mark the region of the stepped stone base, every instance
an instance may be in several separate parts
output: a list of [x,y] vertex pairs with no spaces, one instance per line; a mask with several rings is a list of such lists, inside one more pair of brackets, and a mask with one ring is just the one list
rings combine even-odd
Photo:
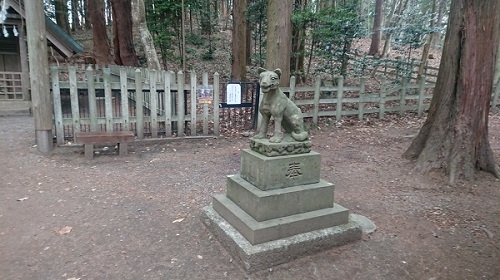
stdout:
[[314,230],[273,241],[253,245],[237,230],[221,216],[210,206],[206,206],[202,212],[201,220],[211,232],[239,263],[243,266],[247,273],[250,273],[288,262],[294,259],[320,251],[328,249],[361,239],[362,233],[361,226],[354,221],[348,218],[346,223],[338,226],[334,226],[318,230]]
[[322,209],[327,208],[331,208],[334,203],[334,185],[323,180],[318,183],[265,191],[261,190],[242,178],[238,175],[230,175],[227,180],[227,187],[226,196],[258,222]]
[[259,222],[254,219],[224,195],[215,195],[213,201],[213,209],[217,212],[235,228],[252,244],[257,244],[279,239],[306,232],[344,224],[348,222],[349,211],[345,208],[335,203],[332,207],[308,212]]

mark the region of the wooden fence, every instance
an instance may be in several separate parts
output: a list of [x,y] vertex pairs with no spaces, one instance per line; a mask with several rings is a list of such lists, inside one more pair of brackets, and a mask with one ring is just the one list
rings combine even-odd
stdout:
[[[175,73],[168,71],[149,71],[145,69],[118,67],[110,67],[101,69],[69,67],[65,69],[51,67],[51,79],[54,101],[54,124],[58,143],[63,144],[66,138],[71,138],[76,131],[96,131],[133,130],[139,139],[149,136],[153,138],[178,136],[217,135],[221,134],[220,108],[221,92],[218,72],[214,74],[209,85],[209,74],[202,73],[201,84],[198,84],[198,76],[194,71],[186,75],[182,72]],[[291,77],[290,87],[282,88],[302,110],[306,118],[312,118],[312,123],[317,123],[320,117],[333,117],[338,121],[344,116],[356,116],[360,120],[370,115],[382,118],[388,113],[397,113],[401,115],[408,111],[415,111],[419,116],[428,108],[434,84],[423,79],[417,84],[405,79],[395,82],[382,77],[380,87],[377,92],[366,92],[365,88],[366,78],[360,78],[356,84],[344,84],[344,77],[338,77],[335,86],[322,86],[321,79],[317,77],[313,86],[296,86],[295,77]],[[201,104],[198,92],[199,88],[210,89],[212,93],[210,102]],[[499,102],[498,89],[492,99],[492,105],[495,109]]]

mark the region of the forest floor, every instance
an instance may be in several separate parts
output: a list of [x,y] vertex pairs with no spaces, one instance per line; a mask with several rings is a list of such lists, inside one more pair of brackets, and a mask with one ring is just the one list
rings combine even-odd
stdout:
[[[454,187],[447,185],[447,178],[439,171],[424,175],[413,171],[413,163],[400,157],[425,120],[408,113],[404,118],[388,115],[385,120],[371,119],[338,123],[321,122],[311,133],[313,149],[322,155],[321,178],[336,185],[335,201],[353,212],[368,217],[377,225],[377,230],[359,241],[301,258],[248,276],[200,221],[201,209],[210,204],[212,195],[225,192],[226,176],[239,172],[241,150],[248,148],[248,139],[237,134],[210,139],[145,141],[131,144],[129,156],[119,157],[113,147],[101,147],[100,153],[91,162],[83,157],[83,148],[73,145],[58,147],[49,155],[38,153],[34,141],[34,125],[31,117],[0,117],[0,167],[0,279],[309,279],[500,279],[500,181],[489,174],[480,172],[475,182],[458,182]],[[216,61],[192,63],[196,71],[227,71],[229,63],[228,52],[219,54],[216,50]],[[489,126],[490,142],[496,159],[500,161],[500,114],[491,114]],[[437,66],[440,60],[431,60]]]
[[[0,273],[2,279],[276,279],[500,279],[500,181],[489,174],[480,172],[475,182],[460,182],[451,188],[440,171],[425,175],[412,171],[413,163],[400,158],[424,120],[410,116],[369,121],[342,126],[320,126],[311,132],[314,150],[322,154],[321,178],[336,184],[335,201],[353,212],[369,217],[379,228],[359,241],[301,258],[248,276],[200,221],[201,208],[210,204],[212,195],[225,192],[226,176],[239,172],[240,151],[248,147],[248,137],[222,137],[209,139],[145,142],[131,144],[129,156],[117,157],[114,148],[104,149],[91,161],[84,159],[82,147],[72,146],[57,147],[50,156],[40,154],[34,144],[33,119],[29,117],[0,117],[0,167]],[[490,120],[490,142],[496,158],[500,160],[500,115],[491,115]]]

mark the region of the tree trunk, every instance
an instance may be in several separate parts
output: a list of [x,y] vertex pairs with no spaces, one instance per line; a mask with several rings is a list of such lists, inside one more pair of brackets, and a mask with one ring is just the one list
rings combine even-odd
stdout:
[[290,55],[292,50],[291,47],[292,24],[291,20],[293,1],[268,0],[268,11],[267,15],[268,25],[266,51],[266,69],[273,69],[280,68],[282,71],[280,82],[280,86],[289,86],[290,78]]
[[70,33],[69,23],[68,16],[68,8],[66,4],[66,1],[62,0],[57,0],[54,2],[55,8],[55,17],[57,25],[59,25],[62,29],[68,33]]
[[81,5],[82,7],[81,11],[81,15],[84,17],[85,21],[85,28],[86,30],[90,30],[91,28],[90,19],[90,15],[88,7],[88,1],[90,0],[83,0],[83,5]]
[[475,1],[471,0],[456,0],[451,3],[449,22],[444,45],[443,53],[436,85],[428,116],[422,128],[408,149],[403,156],[410,159],[416,159],[416,169],[426,173],[433,169],[444,168],[449,177],[449,182],[452,186],[457,179],[464,178],[469,180],[474,179],[477,170],[484,170],[500,178],[500,167],[496,164],[493,153],[488,140],[488,120],[495,58],[500,37],[500,3],[496,0]]
[[144,50],[149,70],[150,69],[157,70],[161,70],[161,68],[157,53],[154,44],[152,36],[146,24],[144,0],[132,0],[133,12],[133,23],[134,27],[138,30]]
[[[426,42],[423,47],[422,56],[417,75],[417,83],[419,82],[423,75],[425,70],[425,66],[426,66],[429,54],[432,43],[433,35],[429,34],[425,37],[427,37]],[[432,0],[432,9],[431,14],[434,14],[436,11],[436,0]],[[430,28],[432,28],[435,26],[434,19],[431,19],[430,24]]]
[[234,1],[233,19],[232,54],[232,63],[231,80],[236,81],[246,81],[246,43],[246,13],[245,13],[247,6],[246,0]]
[[139,66],[138,60],[133,45],[131,10],[131,1],[127,0],[112,0],[111,3],[112,7],[113,25],[113,43],[115,59],[115,63],[119,65],[132,66]]
[[71,8],[72,26],[72,32],[81,28],[81,23],[78,17],[78,0],[71,0]]
[[[291,71],[297,78],[300,82],[304,80],[304,68],[305,46],[305,39],[306,35],[305,34],[306,28],[305,24],[301,22],[299,26],[295,24],[291,27],[293,28],[292,33],[292,55],[290,64],[291,66]],[[308,4],[306,0],[299,0],[296,4],[296,8],[302,13]]]
[[[447,1],[445,0],[439,0],[439,6],[438,13],[435,26],[439,28],[440,26],[441,28],[442,24],[443,16],[444,16],[447,5]],[[439,31],[432,33],[432,43],[431,47],[435,48],[437,44],[441,42],[441,32]]]
[[379,56],[379,48],[381,37],[381,32],[383,13],[382,7],[383,3],[383,0],[376,0],[375,5],[375,13],[373,29],[370,48],[368,54],[369,55],[375,55]]
[[90,20],[93,27],[92,29],[93,39],[93,56],[96,64],[101,65],[107,65],[111,63],[112,59],[110,45],[108,40],[105,22],[104,10],[104,6],[102,0],[88,0],[88,6],[90,10],[94,11],[90,16]]

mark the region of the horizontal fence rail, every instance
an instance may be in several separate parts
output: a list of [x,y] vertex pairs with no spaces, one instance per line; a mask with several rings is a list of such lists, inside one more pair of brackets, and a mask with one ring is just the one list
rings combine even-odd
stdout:
[[[220,83],[218,73],[214,73],[209,85],[209,74],[203,72],[200,84],[197,75],[194,71],[188,73],[167,71],[154,71],[138,68],[116,67],[99,68],[70,66],[65,69],[54,66],[51,69],[51,84],[53,93],[54,113],[54,130],[58,144],[64,144],[65,139],[72,139],[76,131],[102,131],[129,130],[134,132],[140,140],[145,137],[155,138],[185,136],[220,135],[223,120],[221,112],[224,108],[225,101],[221,94],[226,83]],[[305,118],[311,118],[313,123],[317,124],[320,117],[331,117],[339,121],[345,116],[354,116],[361,120],[369,116],[374,116],[383,119],[386,113],[396,113],[402,115],[409,111],[416,112],[420,117],[429,106],[435,84],[423,78],[417,83],[409,78],[403,78],[399,81],[390,80],[384,76],[380,76],[380,87],[370,92],[366,91],[367,78],[361,77],[353,84],[347,84],[342,76],[336,78],[332,86],[324,86],[319,75],[312,86],[297,86],[295,77],[291,77],[290,86],[282,88],[301,109]],[[492,96],[492,110],[496,110],[499,104],[500,86],[497,85]]]

